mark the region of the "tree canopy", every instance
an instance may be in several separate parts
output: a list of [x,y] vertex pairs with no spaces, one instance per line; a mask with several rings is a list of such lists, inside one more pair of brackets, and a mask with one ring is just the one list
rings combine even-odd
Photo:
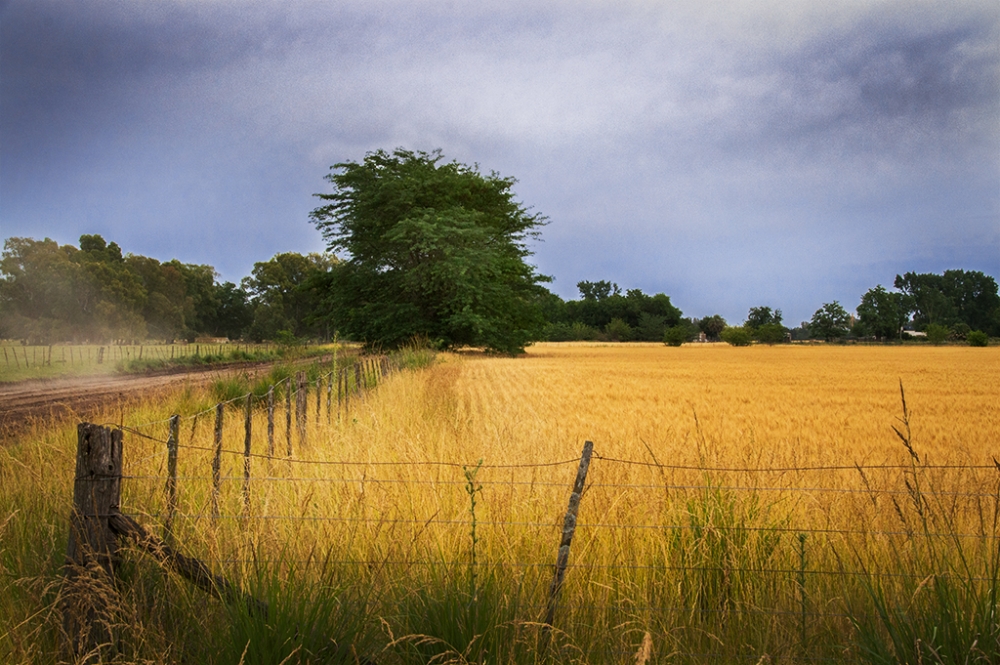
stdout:
[[323,304],[327,316],[338,330],[371,346],[396,347],[419,335],[435,342],[441,347],[480,346],[496,352],[517,353],[540,336],[544,321],[540,302],[546,291],[540,284],[548,280],[525,261],[531,253],[527,245],[546,221],[515,200],[512,188],[516,180],[493,173],[485,177],[474,167],[443,160],[442,153],[400,150],[369,152],[361,163],[351,161],[335,164],[326,177],[334,192],[316,195],[326,203],[313,211],[311,217],[332,250],[346,259],[332,270],[324,283]]

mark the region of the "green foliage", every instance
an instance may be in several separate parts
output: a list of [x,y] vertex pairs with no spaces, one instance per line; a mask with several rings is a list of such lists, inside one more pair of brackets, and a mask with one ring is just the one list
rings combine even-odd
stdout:
[[927,339],[931,344],[939,345],[945,342],[948,338],[951,331],[948,327],[943,325],[933,323],[931,324],[927,324],[924,331],[926,333]]
[[665,345],[678,347],[692,339],[691,331],[688,326],[682,325],[678,325],[666,329],[663,336],[663,341]]
[[850,316],[840,303],[836,300],[831,303],[827,303],[815,312],[809,325],[809,331],[812,336],[830,341],[846,336],[850,328]]
[[924,274],[910,272],[896,276],[894,286],[905,295],[908,310],[912,310],[914,324],[919,331],[931,323],[952,327],[961,322],[973,329],[983,330],[989,334],[1000,334],[1000,296],[995,278],[978,271],[949,270],[940,275],[928,273]]
[[192,338],[198,333],[236,337],[245,325],[245,294],[231,284],[220,285],[215,282],[215,271],[211,266],[186,264],[174,260],[162,263],[155,259],[131,254],[124,255],[116,242],[107,243],[101,236],[84,234],[80,239],[80,248],[59,244],[49,239],[7,238],[0,263],[0,304],[4,311],[4,335],[42,343],[89,340],[93,341]]
[[427,153],[397,149],[391,154],[381,150],[367,154],[363,162],[342,162],[325,178],[333,185],[334,193],[317,195],[327,203],[312,212],[312,219],[327,241],[330,250],[349,256],[321,283],[328,320],[347,336],[386,348],[397,348],[415,335],[438,341],[441,347],[482,346],[495,352],[516,353],[541,336],[543,321],[540,302],[545,291],[539,284],[547,280],[524,261],[531,253],[527,246],[545,220],[513,200],[514,179],[481,175],[476,169],[454,162],[443,164],[441,152]]
[[331,331],[326,323],[315,316],[320,308],[324,279],[338,261],[330,255],[316,254],[278,253],[268,261],[255,263],[252,274],[242,280],[242,287],[249,296],[253,319],[248,330],[249,337],[256,340],[270,339],[284,343],[299,339],[310,338],[329,339]]
[[779,323],[770,323],[757,327],[753,334],[754,338],[763,343],[768,344],[774,344],[781,343],[787,340],[787,329]]
[[721,340],[733,346],[750,346],[753,339],[753,335],[751,331],[744,326],[728,326],[720,332]]
[[981,331],[975,330],[967,334],[966,340],[969,346],[980,347],[984,347],[988,346],[989,338],[987,334]]
[[747,319],[744,325],[754,330],[766,325],[781,325],[782,321],[782,313],[780,309],[772,310],[770,307],[764,306],[750,308]]
[[906,297],[902,294],[888,292],[881,284],[865,293],[857,309],[860,327],[856,332],[861,336],[872,336],[880,340],[884,340],[898,337],[908,317],[908,310]]
[[637,289],[629,289],[623,294],[617,284],[603,280],[596,282],[581,281],[577,285],[583,298],[565,302],[559,307],[550,307],[548,311],[561,318],[549,321],[573,324],[581,324],[592,330],[606,330],[612,320],[619,319],[628,325],[632,330],[630,339],[641,341],[661,341],[667,327],[678,325],[681,318],[681,311],[672,305],[668,296],[661,293],[650,296]]
[[605,327],[604,332],[611,341],[622,342],[629,341],[633,335],[633,328],[626,322],[618,317],[610,321]]

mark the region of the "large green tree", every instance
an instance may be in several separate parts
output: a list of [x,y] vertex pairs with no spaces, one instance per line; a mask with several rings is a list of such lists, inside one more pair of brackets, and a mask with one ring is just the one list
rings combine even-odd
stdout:
[[496,352],[516,353],[540,337],[544,321],[540,305],[544,290],[541,283],[549,280],[527,263],[528,241],[537,235],[545,220],[515,200],[512,190],[515,180],[493,173],[486,177],[474,167],[444,160],[440,151],[430,153],[400,149],[368,153],[363,161],[334,164],[326,178],[334,188],[332,193],[316,195],[326,203],[313,211],[311,217],[332,250],[347,259],[332,271],[325,284],[325,306],[334,324],[342,333],[370,344],[394,348],[419,335],[444,347],[481,346]]

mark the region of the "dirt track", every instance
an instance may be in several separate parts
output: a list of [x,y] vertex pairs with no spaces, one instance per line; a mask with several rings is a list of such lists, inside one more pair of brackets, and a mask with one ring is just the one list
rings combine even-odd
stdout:
[[255,373],[268,370],[274,363],[248,363],[192,369],[183,368],[167,373],[151,375],[109,375],[43,380],[34,380],[0,385],[0,431],[9,431],[18,428],[32,419],[42,417],[61,417],[72,415],[82,418],[100,407],[137,398],[143,394],[187,383],[202,384],[223,376],[241,372]]

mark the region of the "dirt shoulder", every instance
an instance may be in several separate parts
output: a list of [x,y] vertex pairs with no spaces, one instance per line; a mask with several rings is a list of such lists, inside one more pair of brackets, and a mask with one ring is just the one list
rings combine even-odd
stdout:
[[69,378],[37,380],[0,384],[0,431],[12,431],[37,418],[51,417],[56,418],[74,415],[81,418],[103,406],[135,398],[143,393],[150,393],[187,384],[203,384],[225,376],[245,372],[252,374],[269,371],[277,362],[217,364],[209,367],[179,367],[147,374],[131,375],[99,375]]

